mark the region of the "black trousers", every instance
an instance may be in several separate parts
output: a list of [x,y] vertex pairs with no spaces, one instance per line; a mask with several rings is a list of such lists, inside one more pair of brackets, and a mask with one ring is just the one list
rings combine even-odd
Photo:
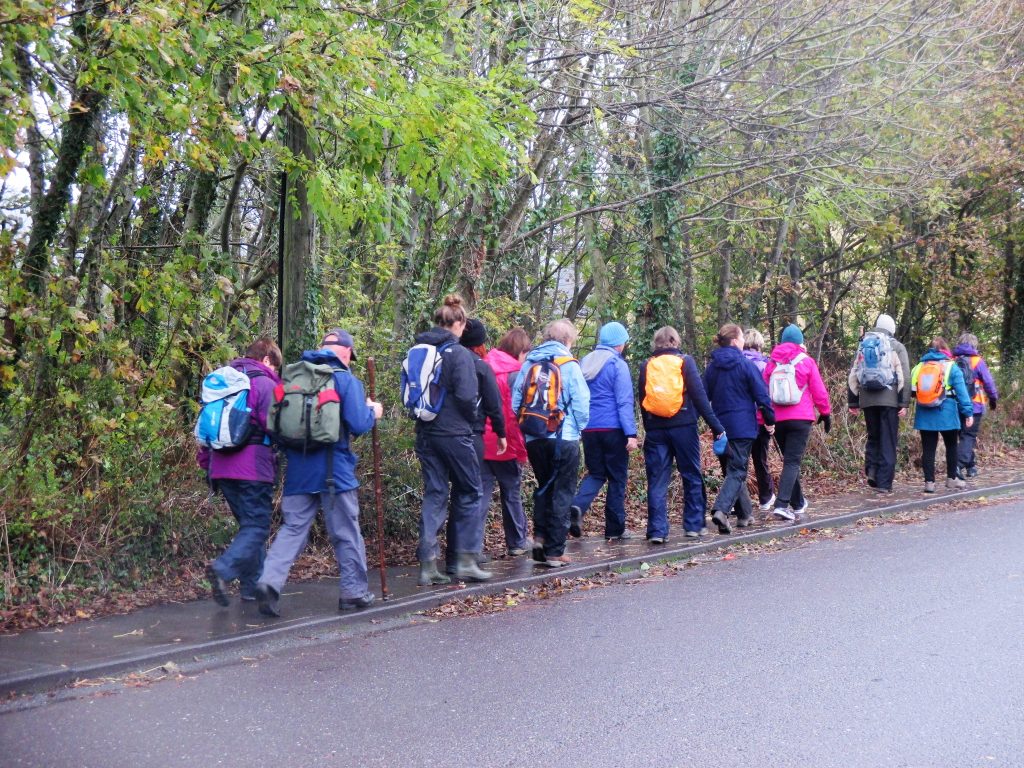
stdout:
[[867,431],[867,440],[865,452],[865,474],[879,489],[891,489],[895,471],[899,427],[898,406],[871,406],[863,409]]
[[945,445],[946,457],[946,478],[953,478],[957,477],[957,453],[959,430],[929,431],[921,429],[922,453],[922,464],[925,482],[935,482],[935,460],[939,436],[941,434]]

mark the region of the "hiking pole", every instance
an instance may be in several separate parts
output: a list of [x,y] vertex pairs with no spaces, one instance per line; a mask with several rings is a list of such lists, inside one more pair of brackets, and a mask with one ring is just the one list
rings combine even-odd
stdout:
[[[375,502],[376,507],[378,555],[382,597],[382,601],[386,601],[389,597],[386,581],[386,573],[384,539],[384,522],[381,471],[381,459],[378,426],[375,418],[372,431],[373,469]],[[370,399],[376,401],[375,390],[375,361],[374,357],[368,357],[367,364],[368,383]]]

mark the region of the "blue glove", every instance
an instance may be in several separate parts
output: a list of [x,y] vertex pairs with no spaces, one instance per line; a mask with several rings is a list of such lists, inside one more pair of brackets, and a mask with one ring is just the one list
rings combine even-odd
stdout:
[[713,450],[716,456],[724,456],[728,447],[728,439],[726,433],[723,431],[719,437],[714,440],[713,445]]

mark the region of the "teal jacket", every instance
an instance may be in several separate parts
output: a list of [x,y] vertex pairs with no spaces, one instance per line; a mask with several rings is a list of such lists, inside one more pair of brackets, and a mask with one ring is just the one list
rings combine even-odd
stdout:
[[[938,431],[957,430],[961,428],[960,415],[967,417],[973,415],[973,405],[969,397],[962,372],[944,353],[928,349],[921,359],[922,363],[931,360],[944,361],[951,366],[949,381],[949,388],[953,394],[948,393],[941,407],[929,408],[921,407],[914,399],[915,407],[914,429],[924,431]],[[916,367],[912,374],[912,380],[916,380]]]

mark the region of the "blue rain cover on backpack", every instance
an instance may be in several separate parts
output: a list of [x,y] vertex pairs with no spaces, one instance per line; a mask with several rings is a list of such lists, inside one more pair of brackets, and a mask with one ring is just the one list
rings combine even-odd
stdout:
[[892,388],[898,381],[893,359],[893,349],[888,335],[871,331],[866,333],[859,345],[856,363],[856,378],[861,388],[867,391],[880,391]]
[[251,418],[251,409],[247,403],[251,385],[248,375],[229,366],[225,366],[215,370],[205,377],[202,384],[201,407],[194,431],[198,444],[213,450],[228,451],[238,449],[248,445],[255,431],[255,426]]

